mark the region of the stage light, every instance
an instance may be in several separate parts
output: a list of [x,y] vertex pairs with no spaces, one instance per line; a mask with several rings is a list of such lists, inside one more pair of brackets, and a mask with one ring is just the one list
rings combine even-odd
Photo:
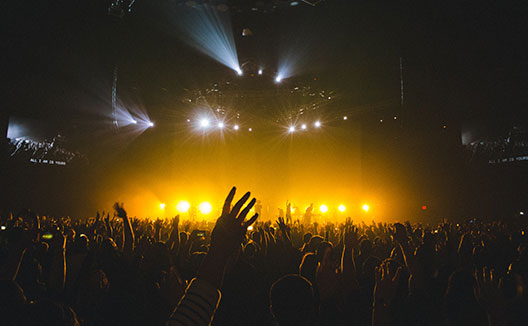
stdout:
[[338,206],[338,210],[341,212],[343,212],[347,209],[346,208],[345,206],[341,204],[341,205]]
[[519,213],[520,215],[524,215],[524,211],[520,211]]
[[421,209],[425,211],[426,210],[429,208],[425,205],[422,205]]
[[365,204],[362,206],[362,209],[366,212],[368,212],[370,208],[369,205]]
[[154,123],[149,121],[148,124],[147,122],[148,127],[153,127],[154,125]]
[[223,129],[224,127],[224,123],[223,122],[219,122],[217,125],[219,129]]
[[297,1],[292,1],[290,2],[290,6],[294,7],[292,6],[296,6],[300,3]]
[[206,128],[208,127],[210,123],[209,120],[204,118],[205,119],[201,119],[200,121],[200,125],[202,128]]
[[396,120],[397,118],[397,116],[394,116],[393,119]]
[[321,127],[321,122],[320,121],[316,121],[314,124],[315,127],[317,128]]
[[327,206],[323,204],[323,206],[322,204],[319,208],[320,212],[324,214],[325,213],[328,211],[328,207]]
[[132,118],[130,122],[133,124],[137,124],[137,121],[133,119]]
[[281,82],[283,78],[282,75],[280,75],[280,74],[276,76],[275,81],[276,83],[280,83]]
[[190,203],[186,201],[183,200],[179,202],[178,203],[176,206],[177,211],[181,213],[187,213],[190,208]]
[[239,126],[238,125],[234,125],[233,129],[235,130],[239,130]]
[[251,132],[252,132],[252,128],[249,128],[248,131]]
[[258,75],[262,75],[263,74],[263,70],[261,67],[258,71]]
[[[231,20],[230,13],[217,10],[217,6],[203,5],[193,5],[183,13],[180,19],[174,20],[179,26],[185,34],[184,41],[199,51],[230,68],[238,74],[242,76],[242,71],[239,63]],[[193,3],[195,1],[187,1]]]
[[236,71],[239,76],[242,76],[243,75],[243,71],[239,68],[237,68]]
[[307,125],[306,124],[302,124],[301,128],[302,130],[306,130],[307,129]]
[[166,205],[165,203],[160,203],[159,206],[160,210],[164,210]]
[[349,118],[347,116],[343,116],[343,120],[347,120]]
[[288,130],[290,133],[296,132],[295,131],[295,126],[290,126]]
[[253,225],[249,225],[251,226],[248,226],[247,230],[249,231],[253,231]]
[[201,213],[205,215],[211,213],[212,209],[212,205],[208,202],[203,202],[201,203],[200,203],[198,208]]

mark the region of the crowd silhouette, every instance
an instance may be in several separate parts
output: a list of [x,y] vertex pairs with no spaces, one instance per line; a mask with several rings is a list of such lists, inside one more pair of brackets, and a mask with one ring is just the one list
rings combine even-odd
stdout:
[[258,221],[258,214],[248,215],[256,201],[247,193],[236,202],[234,187],[227,197],[220,216],[215,223],[180,221],[179,217],[153,220],[130,218],[121,204],[114,204],[115,213],[98,213],[95,218],[76,219],[41,216],[29,211],[2,216],[0,236],[0,324],[7,325],[375,325],[526,325],[528,309],[524,285],[528,280],[528,266],[526,224],[522,219],[486,223],[474,220],[459,224],[446,222],[436,225],[401,223],[354,223],[349,219],[342,223],[311,224],[310,216],[302,220],[292,220],[290,213],[274,222]]

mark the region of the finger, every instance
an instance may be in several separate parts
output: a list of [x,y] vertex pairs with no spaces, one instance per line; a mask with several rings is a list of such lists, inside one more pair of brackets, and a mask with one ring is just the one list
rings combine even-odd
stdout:
[[224,204],[222,212],[222,216],[225,216],[229,214],[229,209],[230,209],[233,198],[236,192],[236,187],[233,187],[227,197]]
[[255,222],[259,215],[258,214],[257,212],[256,214],[252,216],[249,220],[244,222],[243,226],[246,228],[248,227]]
[[250,192],[247,192],[234,206],[230,213],[230,215],[231,217],[236,219],[241,208],[245,203],[250,196]]
[[249,203],[242,211],[238,217],[237,220],[241,222],[245,220],[245,218],[251,209],[254,205],[256,201],[256,200],[254,197]]

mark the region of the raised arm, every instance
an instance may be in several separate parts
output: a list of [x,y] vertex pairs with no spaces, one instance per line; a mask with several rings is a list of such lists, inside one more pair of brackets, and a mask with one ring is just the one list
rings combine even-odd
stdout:
[[116,212],[118,217],[119,217],[123,220],[124,238],[124,253],[131,255],[134,249],[134,234],[130,220],[128,217],[126,212],[123,207],[123,204],[119,205],[119,203],[115,203],[114,208]]
[[193,279],[186,292],[169,319],[166,325],[209,325],[212,320],[220,301],[220,290],[223,280],[225,267],[230,256],[239,249],[247,231],[247,227],[257,219],[258,213],[246,221],[245,218],[255,203],[254,197],[242,211],[242,206],[246,203],[250,196],[249,192],[244,195],[231,209],[231,204],[236,191],[234,186],[228,195],[224,204],[222,214],[218,219],[211,235],[211,247],[198,273],[198,277]]

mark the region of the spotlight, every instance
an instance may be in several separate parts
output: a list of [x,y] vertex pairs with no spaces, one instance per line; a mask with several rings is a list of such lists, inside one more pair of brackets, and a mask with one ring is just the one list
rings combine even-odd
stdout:
[[283,77],[279,74],[279,75],[276,76],[275,81],[276,83],[280,83],[281,82]]
[[301,128],[302,130],[306,130],[307,129],[307,125],[306,124],[302,124]]
[[198,208],[201,213],[205,215],[209,214],[212,210],[212,205],[208,202],[203,202],[201,203],[200,203]]
[[223,122],[219,122],[217,125],[219,129],[223,129],[224,127],[224,123]]
[[426,210],[428,209],[427,205],[422,205],[421,209],[425,211]]
[[137,121],[133,119],[132,119],[129,121],[133,124],[137,124]]
[[327,206],[323,204],[324,205],[321,205],[319,209],[322,214],[323,212],[323,214],[327,212],[328,211],[328,207]]
[[243,75],[243,71],[239,68],[237,68],[236,71],[239,76],[242,76]]
[[206,128],[208,127],[210,122],[208,121],[210,120],[203,118],[205,119],[201,119],[200,121],[200,125],[202,128]]
[[164,210],[166,205],[165,203],[160,203],[159,206],[160,210]]
[[317,128],[321,127],[321,122],[320,121],[316,121],[314,124],[315,127]]
[[524,211],[520,211],[519,213],[520,215],[524,215]]
[[346,208],[345,206],[341,204],[341,205],[338,206],[338,210],[341,212],[343,212],[347,209]]
[[154,123],[149,121],[147,125],[149,126],[147,127],[153,127],[154,125]]
[[248,131],[251,132],[252,132],[252,128],[249,128]]
[[190,208],[190,203],[186,201],[180,201],[176,206],[177,211],[181,213],[187,213]]
[[349,117],[345,116],[344,115],[343,120],[347,120],[348,118]]
[[295,131],[295,126],[290,126],[288,130],[290,133],[296,132]]
[[369,205],[365,204],[362,206],[362,209],[366,212],[368,212],[370,208]]
[[233,129],[234,127],[234,130],[239,130],[239,126],[238,125],[234,125]]
[[261,67],[258,71],[258,75],[262,75],[263,74],[263,70]]

